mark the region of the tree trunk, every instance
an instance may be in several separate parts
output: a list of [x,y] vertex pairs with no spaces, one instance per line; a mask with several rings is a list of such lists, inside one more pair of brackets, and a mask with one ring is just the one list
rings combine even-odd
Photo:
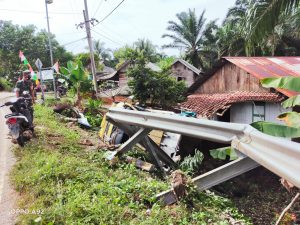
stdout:
[[80,86],[78,86],[77,89],[77,99],[75,105],[76,106],[80,108],[81,108],[82,104],[82,97],[80,91]]

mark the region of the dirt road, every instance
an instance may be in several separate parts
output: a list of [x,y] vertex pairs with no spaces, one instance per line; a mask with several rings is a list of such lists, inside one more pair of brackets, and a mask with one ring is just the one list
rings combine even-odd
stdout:
[[[15,224],[15,220],[16,216],[14,213],[17,208],[15,205],[17,194],[13,189],[9,181],[9,173],[15,161],[13,154],[11,150],[11,139],[8,139],[7,135],[8,133],[8,129],[6,125],[4,115],[10,110],[6,107],[2,107],[0,110],[0,225],[6,225]],[[0,92],[0,105],[2,105],[5,101],[9,100],[10,97],[15,95],[12,93],[4,92]]]

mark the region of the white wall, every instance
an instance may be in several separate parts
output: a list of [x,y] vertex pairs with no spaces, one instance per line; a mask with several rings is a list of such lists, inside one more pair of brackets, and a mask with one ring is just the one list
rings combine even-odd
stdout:
[[266,121],[269,121],[283,124],[285,123],[281,121],[277,119],[276,119],[279,114],[289,111],[291,111],[290,109],[286,109],[282,108],[281,104],[275,103],[266,103]]
[[230,122],[237,123],[243,123],[248,124],[252,123],[252,103],[248,102],[244,102],[246,103],[239,103],[233,104],[230,108]]
[[[252,123],[252,107],[253,103],[251,102],[246,102],[244,103],[237,103],[232,105],[230,109],[230,118],[231,122],[238,123],[244,123],[248,124]],[[284,123],[276,119],[278,115],[282,113],[290,110],[283,109],[280,103],[266,103],[265,108],[265,120],[268,121],[273,122],[280,123]]]

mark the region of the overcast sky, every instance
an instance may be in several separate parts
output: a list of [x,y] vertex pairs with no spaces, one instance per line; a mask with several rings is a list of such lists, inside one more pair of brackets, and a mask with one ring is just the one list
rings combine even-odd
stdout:
[[[229,7],[234,5],[235,0],[125,0],[111,15],[101,23],[92,28],[92,37],[97,40],[104,42],[106,47],[112,49],[116,49],[127,44],[131,44],[140,38],[146,38],[150,40],[159,47],[164,44],[170,43],[170,39],[160,37],[166,32],[167,22],[170,20],[176,20],[176,14],[189,9],[195,9],[198,16],[204,10],[206,10],[205,16],[207,21],[217,19],[221,23],[225,16]],[[86,36],[84,29],[76,29],[75,25],[83,21],[84,0],[53,0],[52,4],[48,5],[51,32],[55,34],[57,40],[69,51],[76,53],[86,51],[87,39],[78,41]],[[0,20],[10,20],[15,24],[25,25],[32,24],[36,25],[40,29],[47,29],[45,8],[45,4],[44,0],[0,0]],[[90,18],[95,18],[100,21],[118,5],[122,0],[88,0],[89,12]],[[170,50],[163,50],[166,54],[173,55],[178,55],[180,51]]]

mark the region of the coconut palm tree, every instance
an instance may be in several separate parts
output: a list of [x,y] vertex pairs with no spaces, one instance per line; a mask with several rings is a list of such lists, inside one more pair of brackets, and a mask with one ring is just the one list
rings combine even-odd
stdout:
[[156,49],[157,48],[150,40],[146,39],[138,39],[134,44],[134,48],[139,51],[143,51],[144,56],[149,60],[152,62],[157,62],[159,60],[159,56]]
[[95,40],[97,41],[93,41],[93,45],[95,53],[98,55],[101,60],[105,62],[110,61],[112,57],[110,53],[111,51],[111,50],[104,47],[105,43],[100,41],[101,40]]
[[247,50],[248,54],[253,53],[255,46],[265,38],[265,37],[273,32],[275,27],[280,20],[281,15],[289,15],[294,13],[300,5],[300,0],[252,0],[247,11],[246,24],[245,28],[247,32]]
[[175,15],[180,22],[169,21],[168,24],[167,30],[171,32],[170,34],[166,34],[162,35],[163,38],[167,37],[173,40],[173,43],[162,46],[165,48],[177,48],[181,50],[184,50],[185,54],[185,58],[191,62],[194,66],[198,68],[203,67],[203,63],[201,60],[199,55],[203,46],[204,32],[206,19],[204,17],[205,10],[204,12],[203,10],[198,19],[194,10],[189,9],[188,12],[182,12]]

